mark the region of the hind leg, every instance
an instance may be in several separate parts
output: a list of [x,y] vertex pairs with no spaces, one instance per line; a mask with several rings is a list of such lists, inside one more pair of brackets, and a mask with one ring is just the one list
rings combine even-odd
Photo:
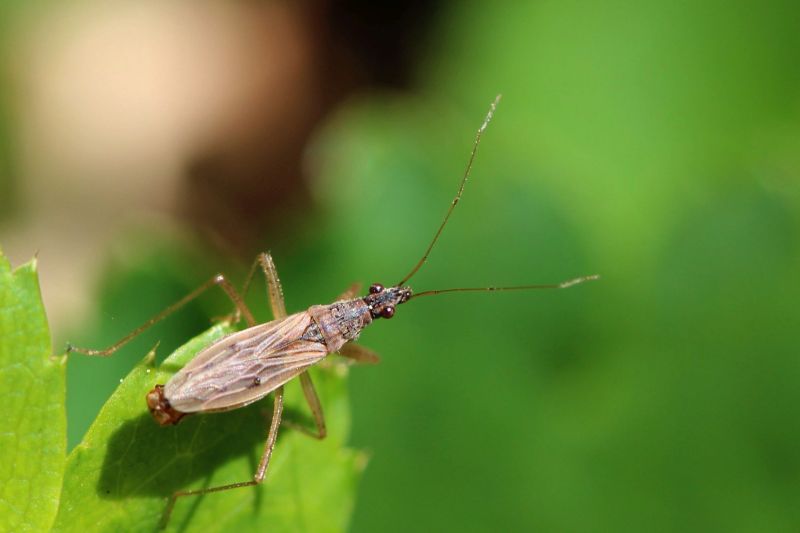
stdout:
[[241,296],[223,274],[218,274],[180,300],[165,309],[141,325],[112,345],[103,349],[92,349],[77,347],[67,343],[66,354],[76,352],[91,356],[108,357],[139,335],[157,323],[176,312],[211,288],[219,286],[236,306],[236,316],[243,316],[249,325],[254,325],[255,321],[252,314]]

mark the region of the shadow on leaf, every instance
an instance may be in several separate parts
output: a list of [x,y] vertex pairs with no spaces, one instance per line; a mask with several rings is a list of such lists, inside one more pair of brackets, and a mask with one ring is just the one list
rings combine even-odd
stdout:
[[[98,496],[107,499],[120,499],[139,496],[153,496],[166,497],[202,478],[207,478],[218,468],[235,458],[248,455],[255,456],[258,443],[265,442],[271,405],[265,402],[260,402],[246,408],[226,413],[196,415],[187,418],[177,426],[159,427],[147,413],[126,422],[114,432],[109,442],[97,488]],[[230,482],[245,481],[233,478]],[[253,460],[256,464],[259,458],[254,456]]]
[[[208,480],[215,470],[236,458],[248,455],[253,474],[259,461],[261,447],[265,442],[272,409],[272,398],[241,409],[223,413],[201,414],[188,417],[176,426],[160,427],[147,412],[121,425],[111,436],[97,487],[98,496],[105,499],[121,499],[138,496],[167,498],[178,490],[185,489],[200,479]],[[286,408],[282,419],[308,424],[308,417],[293,409]],[[224,481],[228,483],[250,480],[249,476],[243,479],[233,479]],[[282,427],[278,441],[288,428]]]

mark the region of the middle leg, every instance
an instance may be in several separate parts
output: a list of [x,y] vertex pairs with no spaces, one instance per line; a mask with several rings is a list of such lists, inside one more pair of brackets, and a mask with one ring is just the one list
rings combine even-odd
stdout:
[[299,376],[303,392],[306,400],[311,410],[316,428],[316,432],[302,424],[287,420],[284,423],[286,426],[301,432],[316,439],[322,440],[326,437],[327,431],[322,406],[308,371],[306,371]]
[[161,529],[165,528],[168,522],[178,498],[189,496],[196,496],[215,492],[219,492],[247,486],[254,486],[259,484],[264,480],[275,445],[283,411],[283,387],[279,387],[275,392],[272,418],[270,424],[267,438],[262,456],[252,480],[207,488],[175,492],[170,498],[164,512],[160,525]]
[[[247,291],[256,267],[260,266],[265,275],[270,305],[275,319],[285,318],[287,314],[282,287],[274,261],[269,253],[261,253],[257,257],[252,267],[242,292]],[[313,415],[316,427],[316,433],[302,425],[287,421],[283,422],[287,425],[317,439],[324,439],[327,433],[322,406],[309,374],[306,370],[299,377],[304,395]]]
[[263,252],[258,254],[249,271],[246,280],[242,289],[242,298],[245,298],[250,287],[256,269],[260,266],[265,276],[268,298],[273,315],[273,319],[285,318],[287,315],[282,287],[273,259],[269,252]]

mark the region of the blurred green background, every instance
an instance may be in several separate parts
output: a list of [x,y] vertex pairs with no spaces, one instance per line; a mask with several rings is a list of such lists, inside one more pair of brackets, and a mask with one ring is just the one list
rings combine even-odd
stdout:
[[[331,300],[352,281],[393,283],[414,266],[453,197],[478,125],[496,92],[505,95],[481,146],[465,196],[431,259],[411,284],[418,290],[455,286],[546,283],[597,272],[603,280],[566,291],[452,295],[415,301],[365,332],[361,342],[382,354],[381,365],[352,371],[353,445],[371,452],[352,522],[352,531],[800,531],[800,341],[800,188],[800,7],[790,1],[704,2],[429,2],[368,7],[358,3],[128,3],[2,8],[4,84],[0,88],[0,242],[16,264],[39,251],[44,293],[58,347],[67,339],[90,347],[108,344],[221,269],[240,281],[254,253],[269,248],[278,263],[290,311]],[[223,297],[213,294],[109,360],[71,359],[68,371],[70,447],[76,444],[117,382],[157,339],[164,354],[229,310]],[[250,298],[265,316],[262,288]]]

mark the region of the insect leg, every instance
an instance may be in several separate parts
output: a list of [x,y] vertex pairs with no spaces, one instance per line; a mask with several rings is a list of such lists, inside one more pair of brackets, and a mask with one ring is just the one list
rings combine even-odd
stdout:
[[252,265],[249,272],[242,290],[243,297],[246,295],[257,267],[260,266],[266,278],[267,290],[269,300],[274,319],[283,318],[287,316],[282,288],[272,256],[267,252],[262,252],[257,256]]
[[336,300],[349,300],[354,298],[358,296],[361,290],[362,283],[356,282],[349,286],[347,290],[340,295]]
[[325,438],[327,433],[322,407],[320,401],[308,372],[308,370],[299,375],[303,392],[309,406],[313,415],[316,427],[316,432],[313,431],[300,424],[294,423],[287,420],[284,425],[290,427],[314,438],[321,440]]
[[243,315],[249,326],[255,325],[255,321],[252,314],[236,290],[223,274],[218,274],[180,300],[165,309],[138,327],[114,344],[104,349],[90,349],[77,347],[67,344],[66,354],[75,351],[86,355],[106,357],[111,355],[134,338],[155,324],[177,311],[212,287],[220,286],[235,305],[237,309],[237,315]]
[[285,318],[287,315],[282,287],[272,256],[268,253],[262,253],[259,257],[259,261],[266,277],[270,303],[274,319]]
[[252,480],[235,483],[202,489],[182,491],[175,492],[170,498],[166,507],[160,523],[160,529],[165,528],[168,522],[178,498],[188,496],[193,496],[229,490],[241,487],[252,486],[258,485],[264,480],[276,441],[279,427],[281,423],[281,419],[283,408],[283,386],[275,390],[273,412],[264,449],[262,456]]
[[369,364],[376,364],[380,362],[380,357],[374,352],[360,345],[351,342],[346,344],[339,350],[339,354],[358,363]]

